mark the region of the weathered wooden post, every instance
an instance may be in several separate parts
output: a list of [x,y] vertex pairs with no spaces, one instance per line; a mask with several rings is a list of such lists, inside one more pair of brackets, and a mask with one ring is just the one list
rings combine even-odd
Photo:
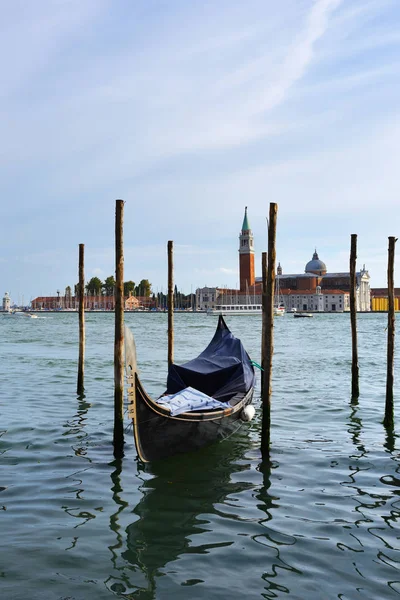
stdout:
[[357,247],[357,235],[352,233],[351,238],[350,269],[350,312],[351,322],[352,344],[352,374],[351,397],[352,401],[357,400],[359,396],[359,373],[358,358],[357,337],[356,314],[356,269]]
[[394,357],[395,327],[394,286],[394,267],[395,245],[397,238],[393,237],[389,237],[388,256],[388,268],[387,272],[388,284],[388,327],[387,350],[387,367],[386,396],[384,426],[393,430],[394,422],[393,389],[394,375],[393,377]]
[[261,365],[262,369],[261,376],[261,396],[263,393],[264,382],[263,373],[265,368],[264,363],[264,353],[265,349],[264,346],[266,323],[265,324],[266,316],[266,311],[265,304],[266,300],[267,282],[267,253],[263,251],[262,256],[262,302],[261,300],[262,308],[262,328],[261,351]]
[[84,244],[79,244],[79,281],[78,285],[79,303],[79,352],[78,367],[77,390],[77,395],[82,395],[84,392],[84,371],[85,349],[85,319],[84,296],[84,289],[85,285],[84,280]]
[[265,327],[263,345],[263,384],[262,403],[263,409],[262,422],[261,451],[263,459],[269,459],[270,450],[271,398],[272,363],[273,351],[273,328],[274,324],[273,303],[275,286],[276,244],[277,203],[270,203],[268,231],[268,255],[267,284],[265,296],[265,300],[263,303],[263,311],[265,311]]
[[173,283],[173,241],[168,241],[168,366],[173,365],[174,357],[174,312]]
[[123,427],[123,400],[124,384],[123,380],[124,374],[124,287],[123,283],[124,271],[123,242],[123,218],[124,200],[116,200],[115,242],[116,273],[115,296],[115,330],[114,353],[114,430],[113,434],[114,456],[119,457],[123,455],[124,436]]

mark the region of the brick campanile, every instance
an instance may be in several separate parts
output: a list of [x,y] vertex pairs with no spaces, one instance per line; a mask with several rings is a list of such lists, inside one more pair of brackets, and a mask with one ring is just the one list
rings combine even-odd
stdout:
[[246,292],[248,287],[254,285],[255,281],[254,250],[253,239],[253,235],[249,225],[247,214],[247,207],[245,207],[245,213],[241,232],[239,236],[239,265],[240,287],[240,291]]

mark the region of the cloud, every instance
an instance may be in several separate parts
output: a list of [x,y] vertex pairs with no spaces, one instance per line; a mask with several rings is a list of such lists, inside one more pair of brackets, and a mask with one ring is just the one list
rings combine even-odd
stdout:
[[400,226],[396,206],[399,190],[396,160],[399,134],[398,83],[399,9],[395,0],[355,0],[349,3],[337,0],[269,0],[221,0],[216,3],[185,3],[169,0],[161,5],[103,0],[89,0],[83,4],[67,0],[44,0],[37,7],[17,0],[3,7],[0,40],[3,92],[0,100],[2,136],[0,179],[2,197],[9,199],[2,212],[1,233],[6,249],[6,277],[29,278],[29,272],[20,270],[19,256],[27,256],[33,281],[45,277],[49,287],[75,283],[77,276],[77,242],[85,241],[88,273],[111,274],[114,270],[113,225],[114,197],[127,199],[125,211],[125,244],[126,276],[135,280],[149,276],[154,284],[166,281],[166,242],[174,239],[178,279],[196,285],[196,276],[235,285],[237,268],[237,241],[244,205],[248,205],[258,253],[266,244],[265,218],[270,200],[279,202],[279,252],[287,264],[297,262],[302,271],[316,240],[329,257],[347,246],[349,230],[369,238],[372,250],[363,247],[364,256],[373,256],[379,239]]
[[[183,58],[180,44],[191,39],[190,29],[186,36],[178,32],[177,41],[164,46],[165,52],[155,54],[149,46],[142,57],[134,44],[126,47],[116,60],[115,54],[82,60],[77,76],[68,73],[65,82],[54,73],[55,87],[45,86],[49,93],[49,103],[34,106],[37,118],[27,120],[11,113],[8,128],[11,145],[2,157],[12,163],[16,154],[19,160],[44,160],[51,150],[50,162],[56,163],[49,174],[49,183],[52,189],[59,189],[61,180],[68,191],[81,190],[125,177],[132,177],[171,157],[236,148],[255,140],[279,135],[294,125],[265,118],[268,113],[284,102],[293,86],[303,77],[315,54],[315,45],[327,29],[330,16],[339,4],[339,0],[319,0],[302,19],[301,30],[294,35],[294,41],[284,35],[276,36],[292,6],[289,2],[281,18],[271,13],[275,31],[267,24],[216,33],[204,39],[203,32],[191,27],[194,38]],[[69,13],[70,3],[61,3],[49,14],[43,10],[34,20],[33,52],[29,64],[21,56],[21,81],[32,73],[37,74],[47,67],[57,39],[57,51],[62,52],[64,40],[71,42],[71,35],[79,37],[86,22],[100,18],[102,5],[90,2],[80,9],[76,8]],[[255,61],[248,52],[248,44],[259,40],[263,30],[277,37],[276,64],[272,63],[270,47]],[[216,61],[215,51],[226,51],[226,64]],[[73,157],[83,165],[72,174],[70,161]],[[238,66],[232,57],[240,55],[242,47],[245,51]],[[165,33],[161,33],[160,44],[166,43]],[[215,9],[208,17],[219,13]]]

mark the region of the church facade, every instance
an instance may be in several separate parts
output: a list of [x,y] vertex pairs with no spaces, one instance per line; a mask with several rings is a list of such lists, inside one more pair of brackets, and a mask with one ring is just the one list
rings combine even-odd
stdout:
[[[315,312],[344,312],[350,310],[350,272],[329,273],[325,264],[319,257],[316,248],[311,260],[306,263],[304,273],[298,274],[284,274],[282,265],[278,264],[276,278],[279,284],[281,297],[287,311],[295,309],[300,311]],[[202,310],[212,309],[219,305],[261,304],[262,278],[255,276],[255,258],[254,239],[249,223],[246,207],[241,231],[239,235],[239,277],[240,289],[213,288],[205,287],[196,290],[196,310]],[[362,269],[356,273],[356,310],[362,312],[369,312],[371,308],[370,276],[364,265]]]
[[[306,264],[304,274],[284,274],[282,267],[278,263],[277,274],[285,305],[288,310],[295,308],[299,310],[322,312],[342,312],[350,310],[350,272],[339,272],[329,273],[325,264],[319,257],[315,248],[312,259]],[[370,312],[371,303],[370,276],[364,265],[356,274],[356,310],[362,312]]]

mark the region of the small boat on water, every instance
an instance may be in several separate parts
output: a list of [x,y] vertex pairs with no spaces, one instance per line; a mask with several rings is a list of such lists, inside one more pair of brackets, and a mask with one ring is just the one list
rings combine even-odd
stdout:
[[213,308],[206,311],[208,315],[226,316],[249,315],[262,315],[262,304],[229,304],[227,305],[218,305]]
[[286,311],[285,306],[282,295],[280,291],[280,282],[279,275],[278,275],[275,282],[275,293],[273,311],[274,316],[282,316],[284,315]]
[[2,314],[13,316],[23,316],[31,318],[37,318],[37,315],[32,313],[26,312],[28,311],[16,310],[15,309],[10,311],[6,311]]
[[283,316],[285,313],[285,306],[283,305],[284,304],[274,305],[273,310],[274,316]]
[[227,326],[222,316],[220,315],[215,333],[210,343],[198,357],[182,365],[172,364],[169,368],[166,391],[157,399],[150,398],[138,377],[135,344],[132,332],[129,328],[125,327],[125,357],[128,385],[129,415],[132,419],[135,444],[139,458],[144,462],[155,461],[176,454],[197,450],[214,442],[226,438],[234,432],[246,421],[250,421],[256,412],[252,404],[255,382],[255,374],[253,364],[239,339],[234,337]]
[[296,312],[292,315],[296,318],[309,318],[313,317],[313,315],[312,313],[302,312]]

